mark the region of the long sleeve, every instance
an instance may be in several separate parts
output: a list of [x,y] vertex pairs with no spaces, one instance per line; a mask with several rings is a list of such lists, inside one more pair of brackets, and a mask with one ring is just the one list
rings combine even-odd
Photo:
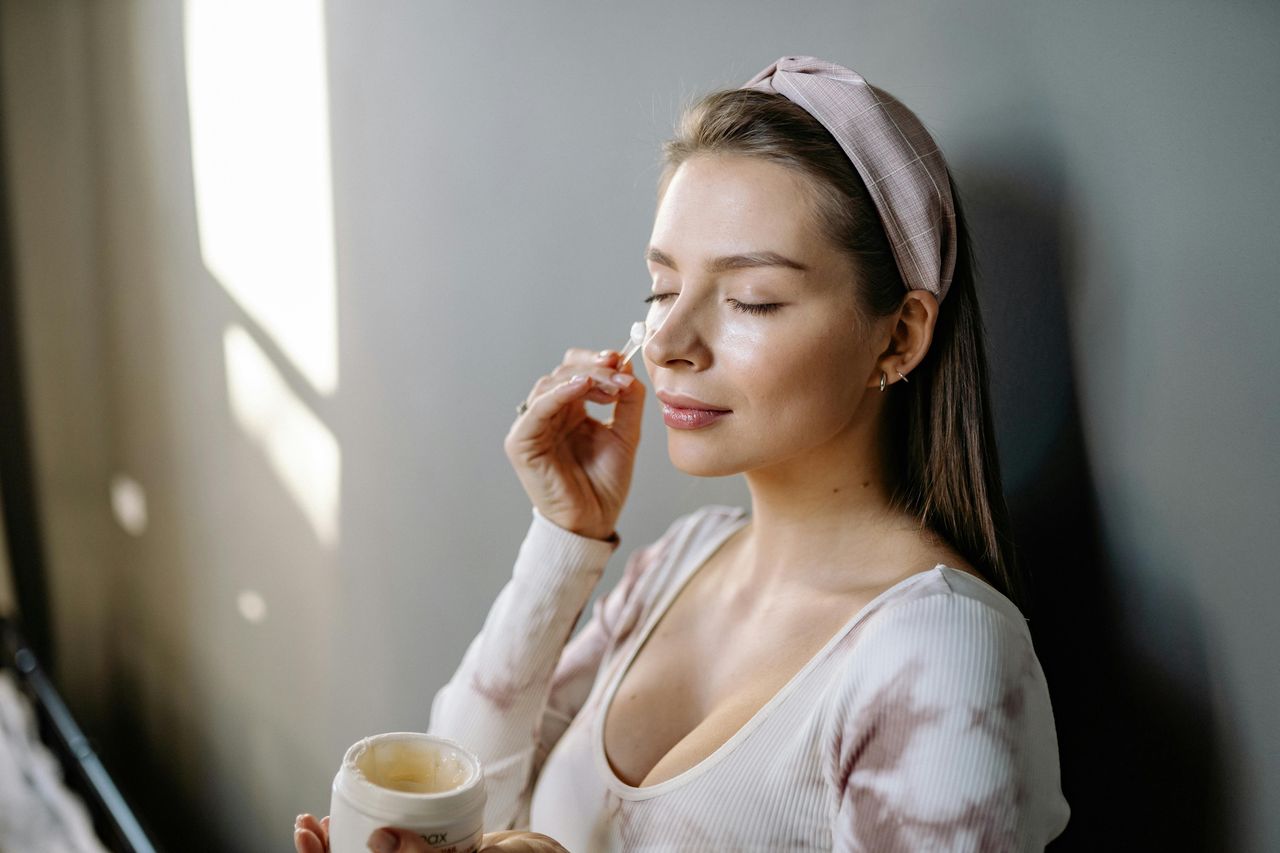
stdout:
[[585,701],[603,656],[622,628],[635,621],[635,583],[665,539],[631,553],[621,582],[595,603],[592,618],[570,642],[569,635],[617,544],[578,535],[553,524],[535,508],[532,523],[518,553],[512,576],[496,598],[477,637],[471,643],[453,677],[435,695],[428,732],[455,739],[477,753],[484,764],[487,800],[484,825],[490,831],[527,825],[532,788],[543,761]]
[[911,600],[881,612],[859,642],[858,668],[850,674],[845,706],[838,716],[827,766],[837,794],[833,846],[838,851],[905,850],[987,851],[1040,850],[1065,827],[1070,811],[1061,792],[1056,734],[1045,680],[1025,627],[988,603],[953,594],[937,594]]

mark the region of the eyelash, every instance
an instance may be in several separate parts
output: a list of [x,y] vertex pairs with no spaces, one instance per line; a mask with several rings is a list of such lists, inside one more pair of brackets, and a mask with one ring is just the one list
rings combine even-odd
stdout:
[[[772,313],[782,306],[780,303],[769,303],[757,304],[743,303],[733,299],[727,300],[732,303],[735,309],[747,313],[760,315]],[[674,296],[677,294],[667,293],[662,294],[654,294],[643,300],[646,303],[660,302],[666,297]]]

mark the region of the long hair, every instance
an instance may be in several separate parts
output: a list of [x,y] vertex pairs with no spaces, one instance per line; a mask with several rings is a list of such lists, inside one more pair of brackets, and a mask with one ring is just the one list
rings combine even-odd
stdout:
[[[923,528],[947,541],[1025,613],[1027,606],[1003,492],[990,407],[984,330],[975,288],[976,264],[960,199],[953,178],[949,177],[956,215],[957,253],[952,281],[940,306],[930,349],[907,383],[895,383],[885,409],[892,507],[916,517]],[[785,166],[804,177],[814,221],[833,245],[851,259],[856,273],[856,305],[860,331],[867,332],[876,319],[899,310],[907,294],[880,217],[861,177],[835,139],[813,116],[783,95],[746,89],[711,91],[682,111],[674,137],[663,144],[663,166],[658,188],[659,201],[680,164],[698,154],[732,154],[759,158]]]

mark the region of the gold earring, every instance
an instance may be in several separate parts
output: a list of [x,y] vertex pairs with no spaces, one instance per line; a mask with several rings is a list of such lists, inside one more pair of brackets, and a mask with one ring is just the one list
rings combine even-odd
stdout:
[[887,374],[882,371],[879,388],[881,392],[885,392],[887,381]]
[[904,375],[899,371],[898,370],[898,374],[904,382],[908,381],[906,376]]

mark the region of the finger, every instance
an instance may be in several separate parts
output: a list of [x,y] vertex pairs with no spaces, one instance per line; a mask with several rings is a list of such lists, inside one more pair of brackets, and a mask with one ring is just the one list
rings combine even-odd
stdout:
[[598,359],[601,351],[592,351],[582,348],[571,348],[566,351],[561,363],[535,383],[535,389],[540,385],[544,388],[560,384],[565,379],[574,374],[587,372],[594,367],[602,366],[607,370],[609,366],[601,363]]
[[322,834],[322,822],[309,812],[299,815],[295,825],[302,828],[312,831],[318,835]]
[[325,853],[328,849],[328,817],[318,821],[313,815],[304,812],[295,819],[295,845],[300,853]]
[[[608,405],[627,399],[632,406],[638,399],[643,400],[643,390],[638,397],[626,393],[637,385],[637,379],[631,373],[622,373],[609,370],[602,370],[589,373],[591,385],[585,397],[587,401]],[[636,431],[634,425],[639,423],[639,414],[633,411],[624,412],[622,423],[624,434],[630,435]],[[614,426],[619,423],[615,413]]]
[[535,383],[535,390],[548,388],[557,385],[576,374],[590,374],[606,382],[616,371],[612,364],[617,358],[613,358],[606,361],[593,360],[587,363],[561,365]]
[[419,834],[411,831],[392,827],[382,827],[371,834],[368,840],[368,848],[376,853],[432,853],[432,846]]
[[581,348],[572,348],[567,350],[561,364],[552,372],[551,376],[565,376],[595,367],[601,368],[608,372],[613,371],[621,357],[621,353],[617,350],[607,349],[592,352]]
[[630,377],[630,383],[621,389],[614,399],[616,401],[611,426],[615,433],[629,444],[633,446],[639,443],[643,410],[646,394],[646,386],[631,373],[616,374]]
[[625,384],[625,379],[622,383],[614,379],[615,371],[606,367],[589,367],[566,368],[564,373],[558,370],[553,376],[544,377],[544,381],[540,380],[529,400],[531,407],[538,396],[554,390],[576,376],[590,376],[589,399],[594,402],[612,403]]
[[325,846],[317,836],[312,831],[299,827],[294,830],[294,840],[296,853],[325,853]]
[[635,378],[607,370],[587,374],[591,377],[591,385],[587,398],[593,402],[608,404],[616,402],[630,385],[634,383]]
[[621,357],[621,353],[615,350],[601,350],[594,355],[593,362],[597,365],[613,368]]
[[592,364],[601,351],[575,347],[566,350],[562,360],[562,365],[577,365],[582,366]]
[[567,853],[564,847],[548,836],[528,831],[513,830],[484,834],[481,845],[477,853]]
[[525,412],[516,418],[509,433],[509,439],[522,440],[531,438],[541,434],[547,422],[559,411],[587,394],[591,387],[591,378],[585,374],[579,374],[576,379],[570,378],[548,389],[531,400]]
[[554,839],[541,833],[529,832],[527,835],[530,841],[534,842],[540,845],[543,853],[568,853],[568,851]]
[[516,830],[506,830],[504,831],[498,831],[483,833],[481,841],[481,848],[494,844],[504,839],[517,834]]

